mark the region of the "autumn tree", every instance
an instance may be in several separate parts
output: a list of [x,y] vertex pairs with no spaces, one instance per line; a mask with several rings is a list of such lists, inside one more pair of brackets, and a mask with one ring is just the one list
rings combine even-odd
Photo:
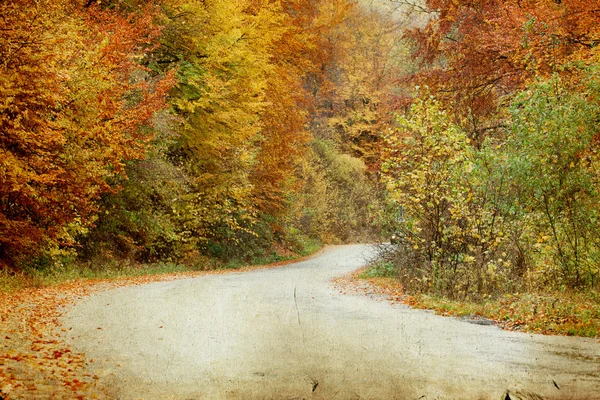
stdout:
[[465,119],[469,133],[476,145],[480,145],[488,134],[501,126],[502,117],[495,114],[496,108],[501,98],[522,88],[537,76],[548,76],[553,73],[569,75],[577,71],[577,62],[589,64],[597,60],[595,41],[599,38],[599,5],[597,1],[566,0],[562,1],[461,1],[427,0],[423,9],[429,12],[429,21],[426,26],[412,29],[407,34],[416,44],[416,55],[421,61],[421,71],[412,79],[412,84],[428,85],[437,93],[442,94],[457,106],[457,110]]
[[297,199],[300,225],[330,241],[371,240],[379,235],[383,221],[382,188],[378,181],[379,153],[383,134],[392,120],[391,110],[398,94],[397,79],[405,72],[409,59],[408,49],[400,36],[404,21],[401,15],[393,15],[389,9],[379,4],[362,2],[327,8],[316,21],[331,19],[337,22],[317,31],[322,54],[316,60],[319,70],[307,76],[307,83],[315,105],[310,121],[310,129],[314,137],[307,159],[301,170],[306,196]]
[[[296,144],[303,141],[303,113],[298,108],[302,91],[299,70],[303,44],[293,23],[279,2],[254,2],[248,1],[228,2],[215,1],[204,4],[182,3],[172,10],[172,14],[182,16],[173,19],[166,33],[175,32],[171,45],[184,49],[177,97],[174,101],[175,112],[183,119],[182,139],[176,153],[181,155],[194,187],[188,197],[191,212],[189,224],[204,243],[236,240],[236,235],[241,232],[250,233],[259,211],[273,212],[282,206],[281,184],[289,177],[290,164],[287,157],[293,156]],[[287,91],[294,86],[298,90],[291,94]]]
[[124,160],[142,157],[149,132],[144,129],[154,112],[162,107],[165,94],[171,83],[169,78],[150,81],[136,61],[147,51],[150,43],[160,33],[152,23],[155,11],[151,5],[131,14],[122,14],[114,10],[102,10],[95,6],[87,8],[74,2],[24,1],[3,2],[0,6],[2,37],[0,41],[0,93],[4,100],[0,110],[0,158],[2,165],[0,179],[0,259],[8,266],[21,258],[35,255],[41,248],[73,243],[74,238],[91,224],[97,207],[96,202],[100,195],[110,190],[112,177],[123,174]]
[[406,243],[398,250],[398,263],[412,265],[406,283],[417,282],[418,289],[451,296],[511,291],[523,288],[565,289],[597,286],[597,253],[595,241],[597,207],[595,185],[598,174],[595,155],[597,144],[597,71],[598,53],[594,41],[598,36],[598,4],[594,2],[566,1],[474,1],[425,1],[421,10],[430,14],[427,26],[411,29],[407,34],[413,41],[421,69],[404,82],[421,85],[421,92],[430,93],[434,103],[420,97],[414,98],[411,113],[401,116],[386,145],[383,167],[392,203],[406,211],[406,221],[397,227],[406,232]]
[[382,132],[388,128],[391,121],[392,110],[400,91],[398,83],[399,78],[406,74],[411,62],[407,44],[402,38],[402,29],[407,24],[403,16],[393,14],[391,9],[375,3],[365,3],[353,8],[344,22],[338,29],[345,35],[345,40],[338,44],[344,56],[336,58],[337,72],[330,78],[336,83],[336,91],[332,97],[333,111],[331,116],[326,122],[329,127],[338,134],[347,151],[363,160],[371,167],[377,168],[379,160],[379,145]]
[[[7,135],[3,149],[9,153],[6,181],[17,182],[5,191],[5,230],[22,223],[22,230],[1,248],[11,258],[41,244],[56,250],[65,244],[83,244],[85,257],[128,257],[138,261],[193,260],[201,255],[249,259],[273,247],[306,241],[293,238],[313,235],[322,240],[352,240],[352,232],[368,231],[377,213],[360,211],[366,206],[373,179],[366,179],[364,159],[372,167],[376,162],[368,143],[378,140],[379,121],[389,103],[396,63],[388,62],[397,46],[395,25],[379,11],[368,11],[347,0],[212,0],[208,1],[170,0],[152,2],[112,1],[56,2],[42,14],[43,3],[5,4],[7,31],[14,36],[3,46],[12,59],[3,66],[22,94],[22,107],[5,111],[2,123],[17,132],[12,113],[33,121],[23,130],[35,135],[19,154]],[[329,103],[336,106],[323,122],[324,129],[343,131],[331,142],[317,129]],[[306,224],[306,211],[296,205],[332,204]],[[157,114],[168,90],[170,110]],[[29,41],[24,28],[31,23],[37,41]],[[326,230],[313,230],[320,217]],[[310,182],[322,182],[325,188],[312,188]],[[15,143],[28,137],[15,133]],[[307,231],[296,235],[302,225]]]
[[456,299],[477,298],[519,286],[520,273],[508,255],[507,235],[508,229],[498,209],[506,185],[500,172],[498,178],[489,154],[474,150],[465,131],[452,121],[452,116],[434,96],[424,91],[413,103],[409,114],[398,118],[397,127],[386,134],[386,143],[382,173],[393,209],[403,215],[396,229],[403,238],[397,252],[398,274],[408,289],[441,295]]

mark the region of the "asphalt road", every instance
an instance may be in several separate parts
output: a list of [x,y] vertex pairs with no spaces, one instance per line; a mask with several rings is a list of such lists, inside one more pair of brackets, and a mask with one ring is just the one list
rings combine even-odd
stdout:
[[505,399],[507,394],[513,399],[600,399],[600,342],[590,339],[554,337],[504,331],[494,326],[482,326],[387,302],[361,294],[342,294],[332,286],[331,279],[359,268],[372,254],[371,247],[364,245],[332,247],[313,259],[279,268],[209,276],[123,288],[97,293],[75,305],[64,318],[63,326],[72,328],[68,335],[71,345],[93,360],[94,371],[109,388],[112,396],[122,399]]

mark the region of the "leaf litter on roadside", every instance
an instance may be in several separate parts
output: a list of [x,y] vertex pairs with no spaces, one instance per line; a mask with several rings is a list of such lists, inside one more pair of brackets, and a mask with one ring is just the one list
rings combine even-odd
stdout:
[[398,281],[389,277],[365,277],[364,272],[369,268],[364,268],[343,277],[332,280],[341,293],[352,292],[382,296],[392,303],[403,303],[416,308],[433,310],[441,315],[490,320],[503,329],[523,331],[533,333],[600,338],[600,302],[593,296],[579,293],[511,294],[488,299],[479,303],[455,301],[421,294],[413,295],[406,293]]
[[186,278],[195,276],[246,272],[250,270],[273,268],[309,258],[309,256],[294,260],[288,260],[267,265],[249,266],[233,270],[194,271],[159,275],[146,275],[116,279],[77,280],[43,288],[26,288],[10,293],[0,293],[0,400],[27,399],[78,399],[109,398],[113,397],[102,383],[102,379],[92,373],[89,367],[94,360],[86,358],[85,354],[73,351],[65,341],[69,330],[61,325],[60,318],[67,310],[79,300],[95,292],[126,286]]

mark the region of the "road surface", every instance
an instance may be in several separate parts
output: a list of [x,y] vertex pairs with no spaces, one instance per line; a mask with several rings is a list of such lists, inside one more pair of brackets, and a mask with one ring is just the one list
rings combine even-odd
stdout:
[[509,398],[544,399],[600,399],[600,344],[598,340],[535,335],[504,331],[494,326],[482,326],[387,302],[360,294],[342,294],[332,286],[331,279],[361,267],[372,254],[371,246],[363,245],[332,247],[313,259],[282,267],[251,272],[204,276],[188,279],[129,287],[97,293],[77,304],[65,316],[63,323],[69,329],[69,344],[93,360],[94,371],[109,388],[112,395],[120,399],[503,399]]

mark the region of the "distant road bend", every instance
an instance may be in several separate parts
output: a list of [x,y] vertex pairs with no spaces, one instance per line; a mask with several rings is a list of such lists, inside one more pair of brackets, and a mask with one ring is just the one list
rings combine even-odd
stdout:
[[77,304],[64,318],[64,327],[71,328],[72,346],[94,360],[94,371],[111,389],[115,398],[126,399],[506,399],[507,392],[510,399],[600,399],[600,344],[597,340],[546,336],[504,331],[494,326],[481,326],[386,302],[363,295],[341,294],[332,287],[331,279],[360,268],[373,253],[369,245],[350,245],[330,248],[315,258],[283,267],[250,272],[208,276],[128,287],[96,293]]

